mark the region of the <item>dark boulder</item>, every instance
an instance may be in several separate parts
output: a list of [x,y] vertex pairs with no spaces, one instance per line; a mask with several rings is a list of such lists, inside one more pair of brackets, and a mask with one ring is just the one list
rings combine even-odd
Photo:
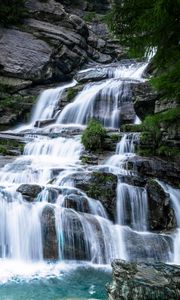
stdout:
[[43,255],[44,259],[58,259],[59,256],[58,251],[58,243],[56,231],[55,222],[55,213],[54,208],[53,208],[50,206],[46,206],[43,211],[42,213],[41,220],[42,231],[43,249]]
[[131,170],[141,176],[146,177],[150,177],[162,179],[167,182],[168,182],[173,185],[177,186],[179,185],[180,171],[180,165],[174,162],[166,161],[162,159],[149,157],[144,157],[134,156],[136,157],[129,158],[127,163],[127,167],[130,171]]
[[159,183],[155,180],[150,179],[147,183],[146,187],[148,198],[149,218],[149,226],[151,230],[168,230],[176,228],[176,220],[175,216],[174,211],[171,206],[171,204],[169,194],[166,193]]
[[107,286],[108,296],[108,300],[130,300],[134,299],[143,300],[161,300],[180,299],[180,268],[177,266],[168,265],[161,263],[149,264],[145,263],[139,264],[131,263],[124,261],[120,260],[116,260],[112,263],[113,271],[113,279],[112,283]]
[[41,186],[34,184],[23,184],[18,187],[17,192],[20,192],[25,200],[30,201],[28,202],[33,202],[38,195],[42,190],[43,188]]

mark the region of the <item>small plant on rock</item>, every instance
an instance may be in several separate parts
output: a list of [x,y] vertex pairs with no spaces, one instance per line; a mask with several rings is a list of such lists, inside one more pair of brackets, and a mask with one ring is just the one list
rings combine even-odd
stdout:
[[86,150],[97,151],[103,149],[104,141],[106,135],[106,131],[101,124],[97,120],[91,119],[88,123],[87,127],[83,133],[82,138],[81,140]]

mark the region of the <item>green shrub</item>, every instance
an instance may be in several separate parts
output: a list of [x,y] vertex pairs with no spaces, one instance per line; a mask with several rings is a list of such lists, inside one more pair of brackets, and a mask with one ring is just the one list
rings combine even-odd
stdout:
[[25,0],[6,0],[0,2],[0,24],[6,26],[10,24],[16,24],[14,25],[21,23],[21,22],[27,11],[25,7]]
[[102,149],[104,144],[104,140],[106,136],[106,131],[101,124],[97,121],[93,119],[91,119],[88,123],[87,127],[83,133],[82,138],[81,140],[86,150],[97,151]]

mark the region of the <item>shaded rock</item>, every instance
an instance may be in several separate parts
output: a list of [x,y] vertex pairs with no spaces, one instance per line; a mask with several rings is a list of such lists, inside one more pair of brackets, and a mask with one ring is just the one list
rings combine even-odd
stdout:
[[154,114],[155,106],[155,102],[159,99],[159,95],[154,91],[150,88],[150,86],[148,82],[141,82],[141,83],[133,85],[133,96],[134,108],[136,113],[138,117],[142,120],[147,116],[153,114]]
[[179,299],[180,295],[180,268],[177,266],[168,265],[161,263],[148,264],[144,263],[140,264],[131,263],[120,260],[116,260],[112,263],[113,271],[113,279],[112,283],[107,286],[108,296],[108,300],[120,300],[124,299],[129,300],[136,299],[141,300],[139,299],[160,300]]
[[127,167],[129,170],[133,170],[134,172],[139,174],[141,176],[152,177],[162,179],[169,183],[173,185],[179,185],[180,169],[180,165],[174,162],[171,162],[167,161],[157,158],[144,158],[136,156],[136,157],[129,158],[127,163]]
[[89,213],[89,206],[87,198],[85,196],[79,195],[72,193],[64,197],[63,207],[74,209],[75,211]]
[[178,101],[171,99],[172,100],[162,99],[164,100],[160,99],[162,100],[157,100],[155,103],[155,111],[153,112],[157,113],[170,109],[177,108],[179,105]]
[[43,247],[43,255],[44,259],[58,259],[58,244],[56,231],[55,222],[55,215],[54,208],[50,207],[51,206],[46,206],[43,211],[42,213],[41,220],[42,233]]
[[21,193],[22,195],[27,201],[31,202],[35,201],[34,200],[42,190],[43,188],[41,186],[33,184],[23,184],[18,187],[17,192]]
[[150,179],[152,180],[148,180],[146,187],[147,192],[148,196],[149,219],[149,225],[151,230],[168,230],[176,228],[176,220],[175,216],[174,211],[171,206],[169,195],[165,193],[163,189],[157,181]]
[[85,192],[90,197],[99,200],[103,205],[108,213],[109,217],[114,220],[115,219],[116,203],[116,195],[117,181],[117,177],[114,175],[110,173],[96,172],[92,172],[94,173],[84,174],[78,173],[73,175],[73,179],[75,183],[75,186]]

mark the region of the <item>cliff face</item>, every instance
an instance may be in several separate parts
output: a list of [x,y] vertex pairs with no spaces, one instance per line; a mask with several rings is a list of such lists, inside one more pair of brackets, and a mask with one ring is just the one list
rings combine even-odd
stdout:
[[[0,98],[1,102],[0,109],[0,125],[13,125],[23,114],[29,110],[33,103],[34,97],[40,90],[30,88],[38,85],[70,80],[74,74],[75,70],[79,69],[84,63],[92,62],[99,63],[108,63],[113,61],[113,59],[122,53],[114,47],[105,39],[96,35],[79,16],[73,14],[72,5],[70,12],[65,12],[68,8],[68,1],[53,1],[55,0],[41,1],[30,0],[25,2],[28,10],[28,15],[22,24],[18,27],[0,28]],[[88,4],[80,10],[79,1],[75,7],[84,14],[84,9],[88,9]],[[11,110],[12,106],[16,107],[16,110]],[[64,7],[61,3],[66,4]],[[18,104],[21,103],[21,108]]]

